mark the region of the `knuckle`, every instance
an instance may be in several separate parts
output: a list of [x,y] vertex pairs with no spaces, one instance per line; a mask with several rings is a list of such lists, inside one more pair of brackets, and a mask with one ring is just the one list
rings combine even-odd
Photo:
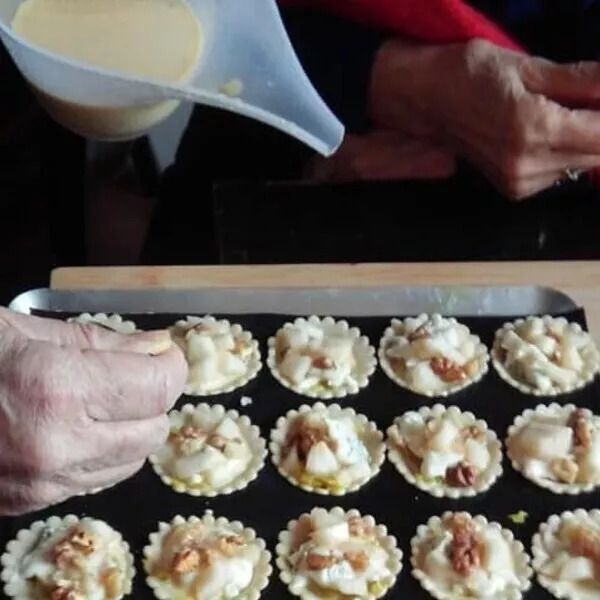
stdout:
[[75,335],[73,337],[81,339],[84,344],[88,347],[94,347],[99,331],[101,331],[100,327],[91,323],[72,323],[71,326]]
[[523,154],[543,146],[547,145],[551,132],[554,118],[550,103],[543,96],[534,96],[524,99],[518,99],[513,102],[507,129],[506,142],[507,147],[516,153]]
[[597,78],[600,73],[600,70],[597,63],[589,61],[580,61],[570,65],[569,69],[572,73],[574,75],[583,79],[593,78]]
[[464,44],[464,52],[467,57],[476,58],[482,58],[487,56],[494,51],[496,47],[490,42],[484,39],[480,38],[476,38],[468,41]]

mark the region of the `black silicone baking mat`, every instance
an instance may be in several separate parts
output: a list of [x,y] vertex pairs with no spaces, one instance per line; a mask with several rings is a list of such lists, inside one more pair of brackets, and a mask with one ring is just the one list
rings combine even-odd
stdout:
[[[27,527],[34,520],[71,513],[103,519],[122,533],[135,554],[137,571],[133,592],[135,599],[152,599],[141,563],[141,552],[150,533],[156,530],[158,521],[170,521],[174,515],[201,515],[207,509],[212,509],[216,515],[238,520],[255,529],[266,542],[273,555],[278,534],[294,518],[316,506],[354,508],[372,515],[395,535],[403,552],[403,568],[396,585],[385,597],[419,599],[430,597],[410,574],[409,542],[419,524],[447,510],[463,510],[482,515],[511,529],[529,551],[531,538],[540,523],[550,515],[577,508],[600,507],[600,491],[576,496],[557,495],[537,487],[514,471],[505,457],[503,475],[489,491],[474,498],[457,500],[435,498],[408,484],[387,460],[379,474],[356,493],[338,497],[309,494],[291,485],[277,473],[269,458],[258,478],[244,490],[227,496],[205,499],[176,493],[162,483],[148,464],[132,479],[97,495],[71,499],[58,506],[21,517],[0,519],[0,552],[20,528]],[[501,380],[490,363],[490,371],[482,381],[442,401],[446,405],[456,405],[484,419],[502,441],[514,417],[526,408],[542,403],[571,403],[594,410],[600,397],[599,380],[584,389],[555,399],[541,399],[520,393]],[[265,364],[259,376],[243,388],[231,393],[207,398],[181,397],[176,406],[188,403],[219,403],[248,415],[267,439],[277,418],[292,408],[317,402],[287,390],[276,381]],[[434,405],[436,400],[416,395],[395,385],[378,366],[368,386],[358,394],[338,401],[373,419],[384,433],[396,416],[424,405]],[[294,316],[264,315],[214,315],[239,323],[259,340],[264,364],[267,338]],[[511,318],[477,317],[460,319],[490,347],[496,329]],[[360,328],[376,348],[391,317],[351,317],[349,323]],[[127,315],[142,329],[167,327],[186,315]],[[280,581],[276,568],[262,597],[269,599],[292,597]],[[552,597],[535,583],[525,597],[535,600]],[[530,514],[524,525],[514,525],[508,516],[520,510]],[[585,326],[585,313],[578,309],[564,316]],[[241,396],[250,396],[254,402],[245,408],[240,405]],[[67,313],[38,313],[66,319]]]

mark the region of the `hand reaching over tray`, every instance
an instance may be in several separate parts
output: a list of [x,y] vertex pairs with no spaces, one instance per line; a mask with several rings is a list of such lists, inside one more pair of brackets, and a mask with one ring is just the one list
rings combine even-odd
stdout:
[[164,442],[168,433],[167,412],[182,392],[187,376],[187,367],[181,351],[173,344],[167,331],[155,331],[125,335],[108,331],[96,325],[71,324],[18,314],[0,307],[0,515],[23,513],[56,503],[74,495],[109,486],[129,477],[140,469],[147,456]]

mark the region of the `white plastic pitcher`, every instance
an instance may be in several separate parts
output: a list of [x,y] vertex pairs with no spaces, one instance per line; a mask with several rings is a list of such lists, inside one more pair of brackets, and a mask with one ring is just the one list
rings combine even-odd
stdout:
[[[232,111],[275,127],[300,140],[323,155],[331,155],[340,145],[344,132],[343,126],[318,95],[301,67],[286,33],[274,0],[186,0],[203,27],[204,49],[195,73],[186,84],[174,84],[121,75],[103,69],[86,66],[76,61],[56,55],[32,44],[17,35],[10,26],[21,0],[1,0],[0,5],[0,36],[19,69],[37,92],[41,102],[58,121],[75,130],[81,129],[73,111],[74,106],[82,108],[89,123],[106,115],[126,114],[128,110],[136,114],[135,127],[123,134],[86,135],[108,139],[127,139],[142,135],[152,126],[170,114],[181,100],[190,101]],[[238,88],[236,97],[227,94],[228,89]],[[91,114],[85,113],[86,108],[95,109]]]

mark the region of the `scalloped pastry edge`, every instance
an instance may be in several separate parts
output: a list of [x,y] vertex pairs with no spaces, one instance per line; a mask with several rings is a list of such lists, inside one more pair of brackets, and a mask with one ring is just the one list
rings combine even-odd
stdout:
[[[278,330],[274,336],[270,336],[267,343],[268,347],[267,364],[274,378],[286,388],[298,394],[309,398],[320,399],[340,399],[357,393],[368,386],[370,378],[376,370],[377,362],[375,355],[375,350],[367,336],[362,335],[358,327],[351,327],[346,320],[335,320],[330,315],[322,318],[312,315],[308,318],[298,317],[292,322],[287,322]],[[278,332],[287,326],[299,324],[309,323],[316,326],[329,325],[334,325],[341,331],[348,332],[354,337],[354,343],[364,347],[368,355],[368,359],[362,366],[363,375],[359,380],[356,386],[347,384],[334,389],[302,390],[279,373],[276,357],[276,336]]]
[[0,557],[0,564],[2,568],[0,579],[4,584],[3,590],[7,597],[17,600],[29,600],[30,596],[28,582],[18,575],[18,567],[21,559],[31,548],[41,530],[47,526],[57,527],[62,525],[66,528],[88,521],[95,521],[104,523],[115,533],[125,557],[126,569],[124,584],[124,592],[116,600],[120,599],[130,594],[132,590],[132,583],[136,573],[134,565],[134,558],[130,550],[129,544],[124,540],[122,534],[102,519],[87,516],[80,518],[72,513],[62,517],[52,516],[44,520],[38,520],[31,523],[29,527],[19,530],[13,539],[9,541],[4,552]]
[[[554,596],[560,599],[578,600],[579,596],[575,589],[571,590],[560,590],[560,584],[561,582],[550,578],[539,572],[543,562],[550,556],[544,549],[541,538],[543,534],[549,530],[556,531],[561,523],[568,517],[587,516],[598,523],[600,529],[600,509],[587,510],[583,509],[577,509],[573,511],[565,511],[559,515],[555,514],[551,515],[547,520],[541,523],[537,532],[533,535],[531,545],[532,557],[532,566],[536,575],[538,583]],[[575,588],[576,584],[571,586]]]
[[[385,353],[387,341],[398,335],[394,327],[399,324],[405,324],[407,319],[411,317],[407,317],[403,319],[392,319],[390,324],[385,330],[383,335],[380,340],[378,351],[378,357],[382,369],[389,379],[399,386],[421,396],[433,398],[442,398],[450,396],[480,381],[489,372],[489,353],[488,349],[478,336],[469,330],[469,334],[476,347],[476,356],[478,360],[479,369],[475,375],[468,378],[459,384],[449,387],[445,390],[437,392],[425,392],[416,389],[408,382],[397,374]],[[442,317],[455,323],[462,324],[455,317]],[[416,318],[425,316],[429,319],[439,313],[430,314],[423,313]]]
[[[532,482],[539,487],[550,491],[556,494],[573,495],[577,495],[583,493],[589,493],[600,486],[600,482],[587,484],[571,484],[540,478],[534,478],[524,473],[522,467],[518,461],[511,455],[509,442],[511,438],[527,424],[531,422],[536,415],[548,415],[549,413],[556,414],[564,412],[571,412],[579,407],[573,404],[561,405],[553,403],[549,405],[539,404],[533,409],[525,409],[521,414],[517,415],[507,431],[507,435],[505,440],[506,454],[511,463],[512,467],[526,479]],[[582,408],[587,414],[585,415],[597,419],[600,423],[600,417],[595,416],[588,408]]]
[[515,562],[515,572],[519,581],[519,589],[511,587],[501,600],[520,600],[525,592],[530,589],[533,571],[530,565],[530,558],[521,542],[515,538],[513,533],[496,522],[490,522],[482,515],[472,516],[469,512],[459,511],[446,511],[441,516],[432,516],[426,523],[418,526],[415,534],[410,542],[412,575],[429,594],[438,600],[450,600],[456,597],[455,592],[444,590],[422,570],[418,566],[416,557],[421,545],[428,537],[434,526],[439,527],[442,521],[453,514],[461,514],[469,517],[482,527],[491,526],[500,530],[504,539],[510,546]]
[[518,325],[533,317],[521,318],[506,323],[495,332],[493,345],[491,351],[492,363],[497,373],[503,380],[514,388],[525,394],[541,397],[546,397],[550,398],[564,395],[583,388],[592,383],[596,376],[600,368],[600,354],[594,341],[590,333],[582,328],[578,323],[573,322],[569,322],[563,317],[553,317],[550,315],[544,315],[540,317],[545,323],[563,320],[567,322],[567,326],[577,332],[584,332],[588,334],[590,343],[588,346],[594,356],[594,364],[585,374],[581,374],[573,386],[564,390],[554,390],[551,392],[545,393],[531,386],[516,379],[505,367],[499,355],[499,346],[502,336],[505,332],[513,329]]
[[156,454],[150,455],[148,460],[154,471],[160,478],[163,483],[178,493],[184,493],[196,497],[213,497],[230,494],[245,489],[249,484],[257,479],[265,464],[267,453],[266,440],[261,436],[259,427],[253,424],[248,416],[242,415],[235,409],[227,409],[221,404],[212,405],[202,403],[197,405],[187,404],[177,410],[170,411],[169,416],[174,413],[190,415],[196,413],[213,413],[213,416],[223,418],[228,417],[235,421],[244,434],[245,439],[252,453],[252,457],[246,469],[232,481],[220,488],[213,490],[201,490],[192,486],[187,486],[176,481],[165,471]]
[[301,598],[301,600],[319,600],[320,596],[307,589],[293,586],[293,573],[286,560],[291,550],[290,540],[292,531],[299,519],[305,516],[310,517],[316,512],[322,512],[347,517],[359,517],[367,524],[375,528],[376,537],[379,543],[389,556],[388,567],[392,573],[391,576],[381,581],[382,588],[378,594],[369,594],[364,600],[375,600],[384,596],[395,584],[398,576],[401,572],[403,567],[402,561],[403,555],[394,536],[388,533],[387,526],[377,523],[371,515],[363,515],[356,509],[345,510],[338,506],[329,509],[318,507],[313,508],[309,513],[304,513],[297,518],[289,521],[285,529],[279,533],[276,548],[276,564],[279,570],[280,580],[287,586],[290,593]]
[[243,328],[240,324],[232,323],[226,319],[217,319],[209,314],[203,316],[189,315],[184,319],[178,320],[168,328],[174,340],[173,329],[178,326],[182,327],[186,325],[195,325],[205,322],[226,324],[234,338],[240,339],[251,344],[252,352],[248,364],[248,369],[246,374],[233,382],[212,390],[208,391],[199,386],[193,386],[186,382],[184,390],[184,395],[199,397],[209,397],[232,392],[245,386],[251,381],[257,377],[262,368],[262,357],[259,347],[259,343],[253,336],[251,332]]
[[[485,420],[477,419],[473,413],[461,411],[457,406],[447,407],[439,403],[431,407],[424,406],[417,411],[408,411],[395,419],[393,423],[387,430],[387,440],[388,458],[402,476],[412,485],[438,498],[444,497],[454,499],[472,497],[485,492],[493,486],[503,473],[502,462],[502,444],[494,431],[490,429]],[[418,414],[424,418],[441,416],[449,412],[457,413],[466,420],[463,425],[467,426],[474,425],[484,432],[486,436],[488,450],[490,451],[491,461],[485,472],[487,477],[478,479],[475,485],[463,488],[454,487],[441,483],[430,483],[417,479],[407,465],[402,455],[391,440],[390,431],[396,427],[396,422],[411,414]]]
[[[281,476],[293,485],[307,492],[325,495],[342,496],[357,491],[375,477],[380,471],[385,459],[385,446],[383,433],[378,429],[376,424],[364,415],[356,413],[354,409],[347,407],[342,408],[339,404],[326,405],[319,402],[311,406],[305,404],[296,409],[292,409],[276,421],[275,426],[271,431],[269,446],[272,461]],[[294,477],[286,472],[280,465],[281,461],[281,450],[291,421],[299,416],[314,411],[322,411],[334,416],[342,415],[348,416],[368,428],[368,432],[374,436],[378,437],[378,445],[374,462],[370,468],[370,477],[355,483],[337,493],[328,490],[318,489],[308,485],[302,484]]]
[[211,510],[207,510],[202,517],[192,516],[186,518],[177,514],[169,523],[161,521],[158,524],[158,530],[149,534],[148,543],[142,550],[143,557],[142,561],[144,570],[147,576],[146,583],[158,600],[172,600],[174,596],[172,594],[171,585],[165,584],[165,580],[152,576],[149,572],[149,562],[155,560],[160,555],[162,542],[166,535],[176,526],[201,522],[208,527],[216,525],[229,526],[237,535],[242,535],[247,543],[256,543],[260,550],[259,562],[255,566],[252,580],[249,586],[240,591],[239,597],[245,600],[258,600],[263,590],[268,586],[270,577],[273,571],[271,563],[271,554],[268,550],[265,542],[262,538],[258,537],[255,528],[245,527],[241,521],[231,521],[224,517],[215,517]]

